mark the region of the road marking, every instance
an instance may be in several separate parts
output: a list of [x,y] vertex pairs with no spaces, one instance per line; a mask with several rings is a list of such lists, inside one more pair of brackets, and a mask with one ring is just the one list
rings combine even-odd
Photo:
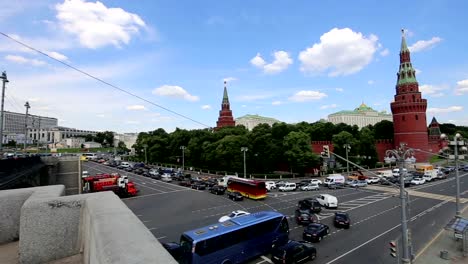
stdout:
[[151,231],[152,230],[159,229],[157,227],[154,227],[147,229]]
[[160,239],[162,239],[168,237],[166,236],[163,236],[155,238],[159,240]]
[[137,196],[133,197],[126,198],[122,198],[122,200],[130,200],[144,198],[144,197],[160,195],[173,193],[177,192],[186,191],[188,190],[179,190],[175,191],[171,191],[162,193],[158,193],[142,195]]
[[269,263],[273,263],[270,259],[265,256],[262,255],[261,258],[265,261]]

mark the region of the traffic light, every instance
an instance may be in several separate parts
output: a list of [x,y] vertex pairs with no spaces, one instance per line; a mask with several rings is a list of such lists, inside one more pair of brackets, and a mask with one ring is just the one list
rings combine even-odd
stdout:
[[398,250],[396,241],[392,241],[388,244],[390,244],[390,254],[392,257],[397,258],[398,256]]
[[321,157],[326,158],[330,158],[330,154],[329,147],[328,145],[324,145],[323,147],[323,151],[321,153]]

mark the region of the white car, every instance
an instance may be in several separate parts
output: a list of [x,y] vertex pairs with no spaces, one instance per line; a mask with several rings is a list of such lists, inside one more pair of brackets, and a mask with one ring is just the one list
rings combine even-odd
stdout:
[[371,177],[367,179],[366,178],[366,182],[369,184],[378,183],[380,182],[380,178],[378,177]]
[[336,197],[329,194],[321,194],[317,196],[316,199],[320,204],[321,205],[328,208],[337,208],[338,206],[338,201]]
[[265,184],[267,191],[272,191],[270,190],[276,189],[276,183],[273,181],[266,181]]
[[87,171],[82,171],[82,178],[84,178],[89,176],[89,172]]
[[229,220],[233,218],[245,215],[249,215],[250,213],[245,211],[239,210],[235,211],[234,210],[231,214],[224,216],[222,216],[218,221],[219,223],[224,222]]
[[304,191],[319,190],[320,189],[319,185],[315,183],[311,183],[311,184],[303,186],[300,187],[301,190]]
[[415,179],[411,180],[411,184],[416,185],[420,185],[425,183],[425,179],[423,178],[413,178]]
[[318,179],[311,179],[311,181],[309,181],[313,184],[316,184],[321,185],[322,183],[322,181]]
[[285,183],[285,185],[284,186],[280,186],[278,190],[283,192],[288,191],[295,191],[297,187],[295,183]]

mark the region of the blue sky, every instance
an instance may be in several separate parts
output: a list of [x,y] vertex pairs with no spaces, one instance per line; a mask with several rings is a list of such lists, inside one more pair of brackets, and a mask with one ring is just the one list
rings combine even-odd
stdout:
[[[464,33],[468,25],[465,15],[468,8],[466,1],[351,1],[252,1],[125,1],[117,0],[100,2],[79,0],[31,1],[24,0],[8,1],[0,0],[0,14],[1,32],[117,86],[209,126],[215,126],[222,99],[223,80],[227,79],[231,108],[236,118],[249,113],[272,117],[287,122],[314,122],[334,112],[354,109],[363,102],[377,110],[390,112],[390,103],[394,97],[401,39],[400,28],[405,28],[418,81],[424,98],[428,99],[428,123],[434,115],[439,121],[467,125],[468,65],[466,49],[468,40]],[[128,132],[147,131],[162,127],[170,132],[177,127],[191,129],[203,126],[118,91],[72,70],[49,58],[28,50],[5,37],[0,35],[0,70],[6,70],[8,75],[6,110],[23,112],[25,100],[31,103],[30,113],[58,117],[60,125],[83,129]]]

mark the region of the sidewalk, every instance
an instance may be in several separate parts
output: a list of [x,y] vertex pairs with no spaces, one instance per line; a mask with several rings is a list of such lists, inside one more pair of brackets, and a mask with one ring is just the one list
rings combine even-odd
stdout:
[[[416,255],[416,259],[412,262],[415,264],[449,264],[468,263],[468,257],[463,257],[462,248],[462,241],[456,241],[454,237],[454,231],[442,229],[436,236],[436,237],[427,244],[425,248]],[[468,220],[468,205],[462,212],[462,217]],[[448,251],[448,258],[447,260],[440,257],[441,255],[441,251]]]

